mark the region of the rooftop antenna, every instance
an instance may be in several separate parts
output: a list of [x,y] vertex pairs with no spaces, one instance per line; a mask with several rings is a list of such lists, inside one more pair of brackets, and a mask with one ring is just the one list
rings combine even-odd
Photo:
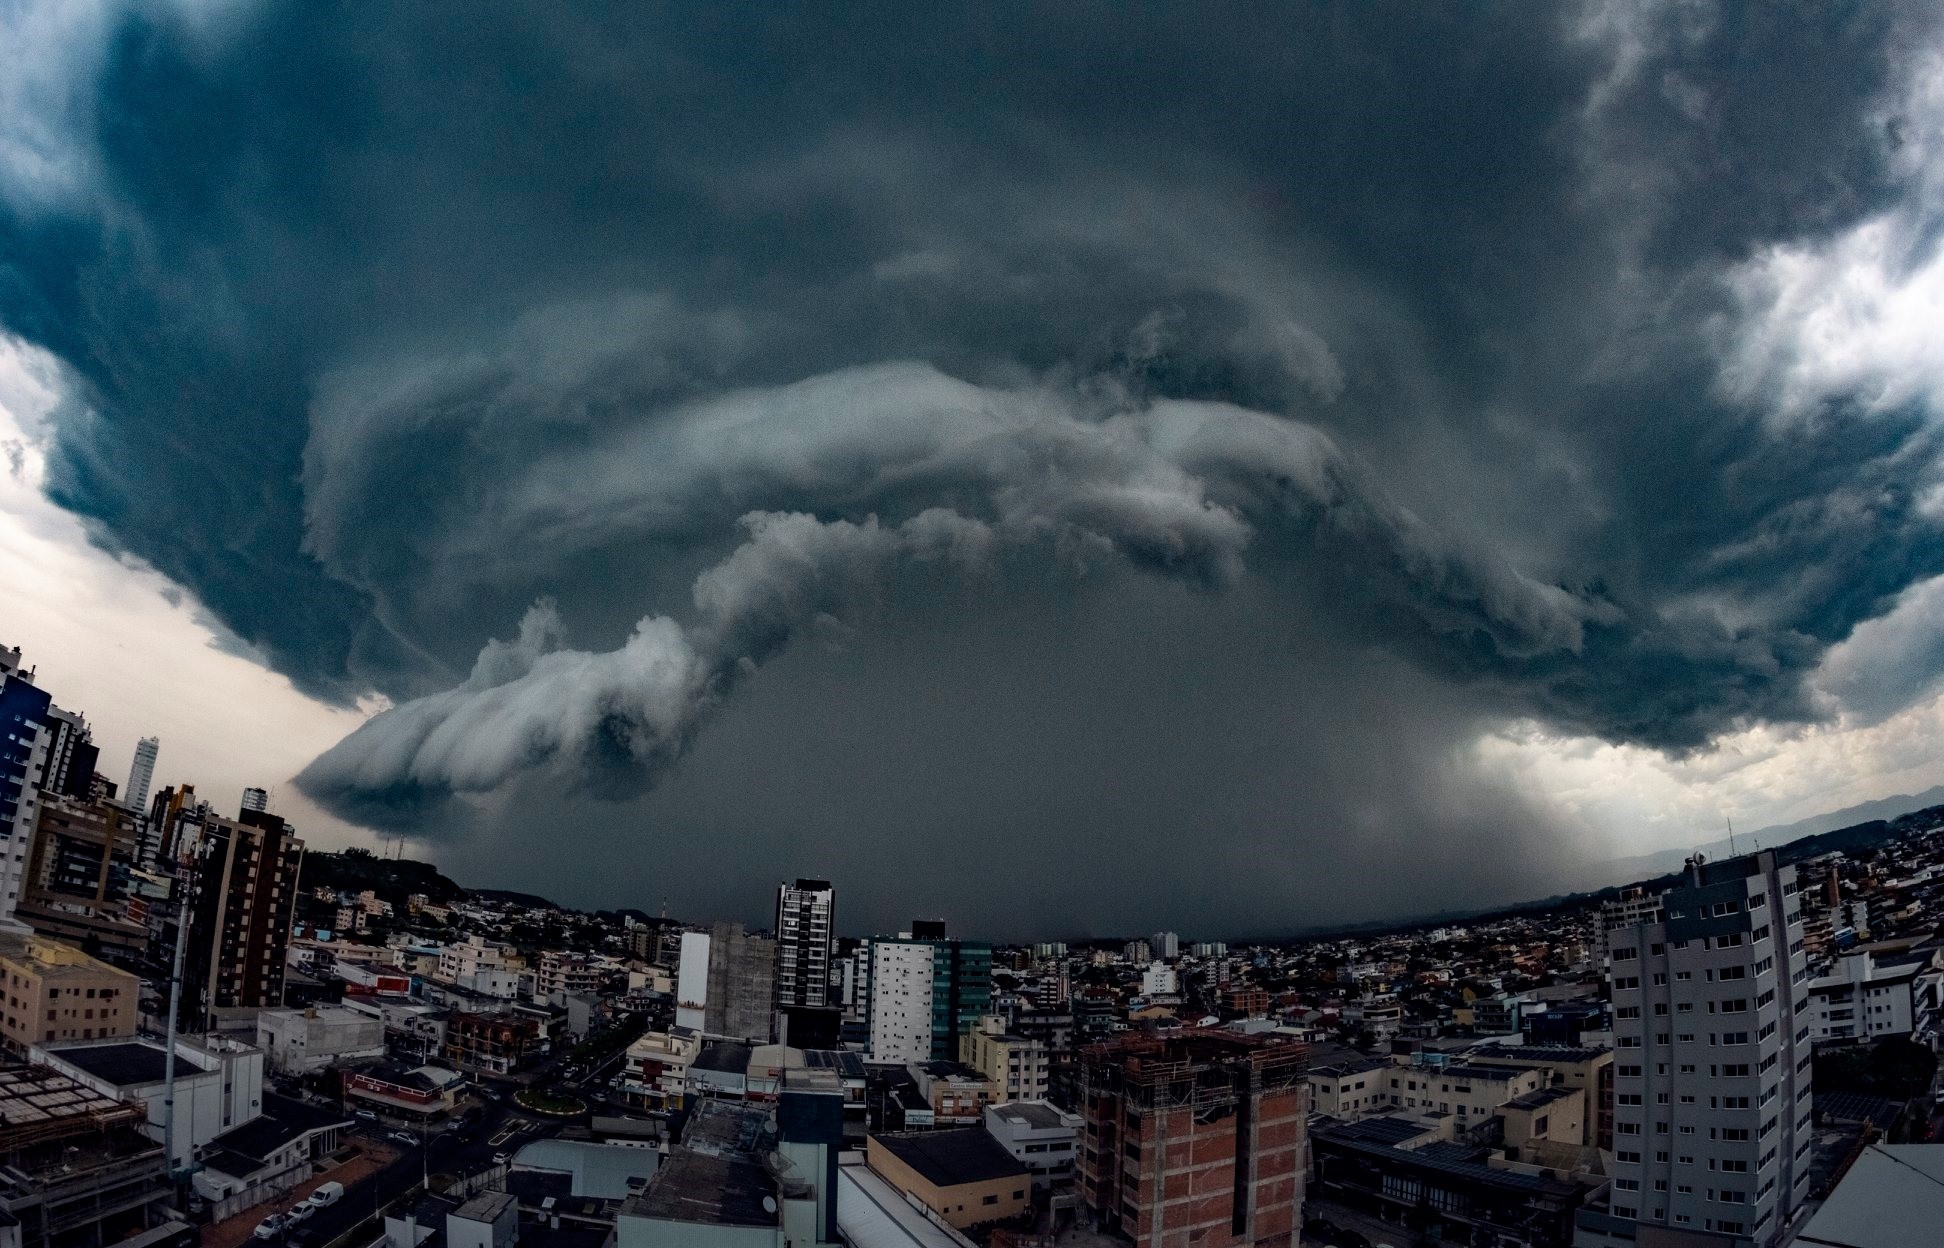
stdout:
[[1732,818],[1728,816],[1727,823],[1729,844],[1731,857],[1737,856],[1735,841],[1735,837],[1732,825]]

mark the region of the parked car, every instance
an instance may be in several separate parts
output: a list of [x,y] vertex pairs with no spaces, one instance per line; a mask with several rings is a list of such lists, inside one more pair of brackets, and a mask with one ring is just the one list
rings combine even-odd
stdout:
[[371,1122],[376,1122],[378,1118],[377,1114],[372,1110],[360,1108],[352,1113],[355,1119]]
[[321,1209],[334,1203],[344,1195],[345,1189],[341,1182],[331,1181],[321,1185],[311,1193],[306,1202],[314,1209]]
[[418,1144],[418,1137],[410,1132],[402,1130],[394,1130],[389,1132],[387,1138],[408,1145]]
[[285,1215],[284,1230],[289,1231],[310,1217],[317,1209],[307,1201],[296,1203]]
[[504,1151],[494,1153],[492,1160],[493,1164],[498,1165],[504,1165],[509,1163],[511,1159],[511,1153]]
[[255,1229],[253,1237],[263,1240],[270,1240],[276,1238],[283,1230],[288,1223],[288,1219],[285,1215],[273,1213],[261,1221]]

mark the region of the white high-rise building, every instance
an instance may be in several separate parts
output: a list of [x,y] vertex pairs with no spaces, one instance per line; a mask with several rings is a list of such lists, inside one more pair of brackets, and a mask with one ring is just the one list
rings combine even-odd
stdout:
[[834,888],[824,880],[798,879],[778,887],[775,926],[777,944],[776,1003],[779,1007],[807,1006],[822,1007],[832,1004],[831,985],[834,954]]
[[870,1007],[870,1061],[888,1063],[923,1063],[931,1060],[933,1045],[934,944],[928,941],[880,939],[871,942]]
[[1615,1164],[1609,1209],[1581,1212],[1578,1244],[1632,1244],[1639,1238],[1629,1224],[1645,1223],[1684,1232],[1711,1233],[1761,1248],[1778,1242],[1808,1193],[1811,1134],[1810,1016],[1795,869],[1776,866],[1773,854],[1762,853],[1711,863],[1691,862],[1685,882],[1663,895],[1657,910],[1642,906],[1611,914],[1620,924],[1606,931],[1615,1039]]
[[135,750],[128,779],[123,795],[124,804],[139,812],[146,811],[155,768],[159,752],[159,737],[142,737]]
[[681,935],[677,977],[677,1025],[700,1033],[705,1030],[707,1018],[711,937],[708,933],[685,931]]
[[1152,958],[1166,960],[1173,960],[1179,956],[1179,938],[1177,933],[1163,930],[1155,932],[1149,941]]

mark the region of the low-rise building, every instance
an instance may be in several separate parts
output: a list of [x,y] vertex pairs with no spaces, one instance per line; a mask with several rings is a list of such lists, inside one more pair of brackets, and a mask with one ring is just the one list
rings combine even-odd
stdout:
[[489,1015],[455,1013],[447,1019],[445,1058],[456,1065],[491,1074],[507,1074],[539,1049],[542,1026],[537,1020],[516,1013]]
[[264,1051],[271,1071],[286,1074],[305,1074],[352,1062],[385,1058],[387,1053],[384,1022],[370,1014],[338,1006],[315,1006],[302,1009],[267,1009],[257,1016],[257,1044]]
[[1082,1119],[1043,1100],[1020,1100],[986,1107],[982,1126],[993,1139],[1028,1170],[1037,1189],[1071,1186],[1074,1178],[1077,1146]]
[[1572,1242],[1575,1213],[1584,1201],[1586,1189],[1573,1182],[1491,1165],[1487,1148],[1437,1139],[1438,1127],[1397,1116],[1378,1116],[1358,1122],[1321,1126],[1311,1134],[1316,1195],[1395,1221],[1411,1218],[1424,1234],[1448,1242],[1527,1245],[1531,1248],[1564,1248]]
[[1819,1043],[1880,1040],[1894,1036],[1908,1036],[1928,1045],[1938,1034],[1938,1013],[1934,990],[1935,977],[1925,961],[1911,959],[1882,965],[1870,951],[1857,951],[1840,958],[1831,974],[1811,980],[1808,986],[1812,1041]]
[[0,990],[4,990],[5,1010],[0,1015],[0,1034],[9,1050],[18,1054],[51,1042],[131,1037],[135,1034],[141,982],[134,976],[98,960],[70,945],[38,936],[18,936],[0,934]]
[[1317,1113],[1344,1121],[1356,1121],[1365,1117],[1391,1111],[1386,1076],[1393,1064],[1385,1058],[1370,1058],[1310,1068],[1304,1075],[1311,1088],[1313,1109]]
[[996,1100],[1043,1100],[1050,1092],[1051,1058],[1047,1043],[1008,1030],[1004,1019],[998,1016],[986,1016],[960,1040],[960,1061],[997,1088]]
[[678,1025],[663,1031],[649,1031],[628,1047],[621,1073],[621,1092],[628,1103],[640,1107],[666,1110],[680,1108],[688,1089],[688,1069],[701,1052],[702,1040],[699,1031]]
[[[226,1131],[254,1120],[262,1112],[264,1093],[264,1055],[259,1048],[218,1036],[178,1041],[175,1060],[175,1143],[171,1154],[176,1165],[186,1166],[195,1160],[196,1151]],[[32,1050],[31,1058],[98,1093],[125,1104],[146,1106],[145,1132],[158,1143],[164,1141],[168,1112],[164,1098],[168,1071],[163,1044],[146,1038],[47,1045]]]
[[434,1066],[406,1067],[398,1063],[380,1062],[341,1072],[343,1094],[347,1102],[357,1101],[379,1112],[419,1119],[426,1119],[450,1112],[464,1083],[463,1078],[451,1070]]
[[310,1177],[340,1146],[343,1131],[352,1124],[347,1116],[286,1097],[267,1093],[262,1115],[215,1137],[202,1150],[194,1181],[197,1193],[212,1204],[218,1218],[262,1202]]
[[1475,1066],[1502,1066],[1521,1069],[1536,1069],[1546,1072],[1552,1083],[1580,1089],[1584,1093],[1587,1110],[1583,1144],[1606,1150],[1613,1148],[1613,1118],[1615,1062],[1614,1051],[1602,1045],[1482,1045],[1465,1052],[1464,1063]]
[[877,1134],[867,1138],[866,1163],[874,1173],[950,1225],[960,1229],[1015,1217],[1029,1208],[1033,1177],[1027,1168],[980,1126],[951,1130]]
[[979,1124],[986,1106],[1000,1100],[999,1087],[978,1071],[957,1062],[935,1061],[909,1068],[918,1089],[931,1108],[934,1124],[942,1126]]

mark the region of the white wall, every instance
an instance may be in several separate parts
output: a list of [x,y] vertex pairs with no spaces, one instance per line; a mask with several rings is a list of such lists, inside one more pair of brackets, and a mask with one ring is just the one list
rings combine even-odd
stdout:
[[931,1060],[933,953],[931,945],[881,940],[873,943],[870,1059],[875,1062],[922,1063]]

